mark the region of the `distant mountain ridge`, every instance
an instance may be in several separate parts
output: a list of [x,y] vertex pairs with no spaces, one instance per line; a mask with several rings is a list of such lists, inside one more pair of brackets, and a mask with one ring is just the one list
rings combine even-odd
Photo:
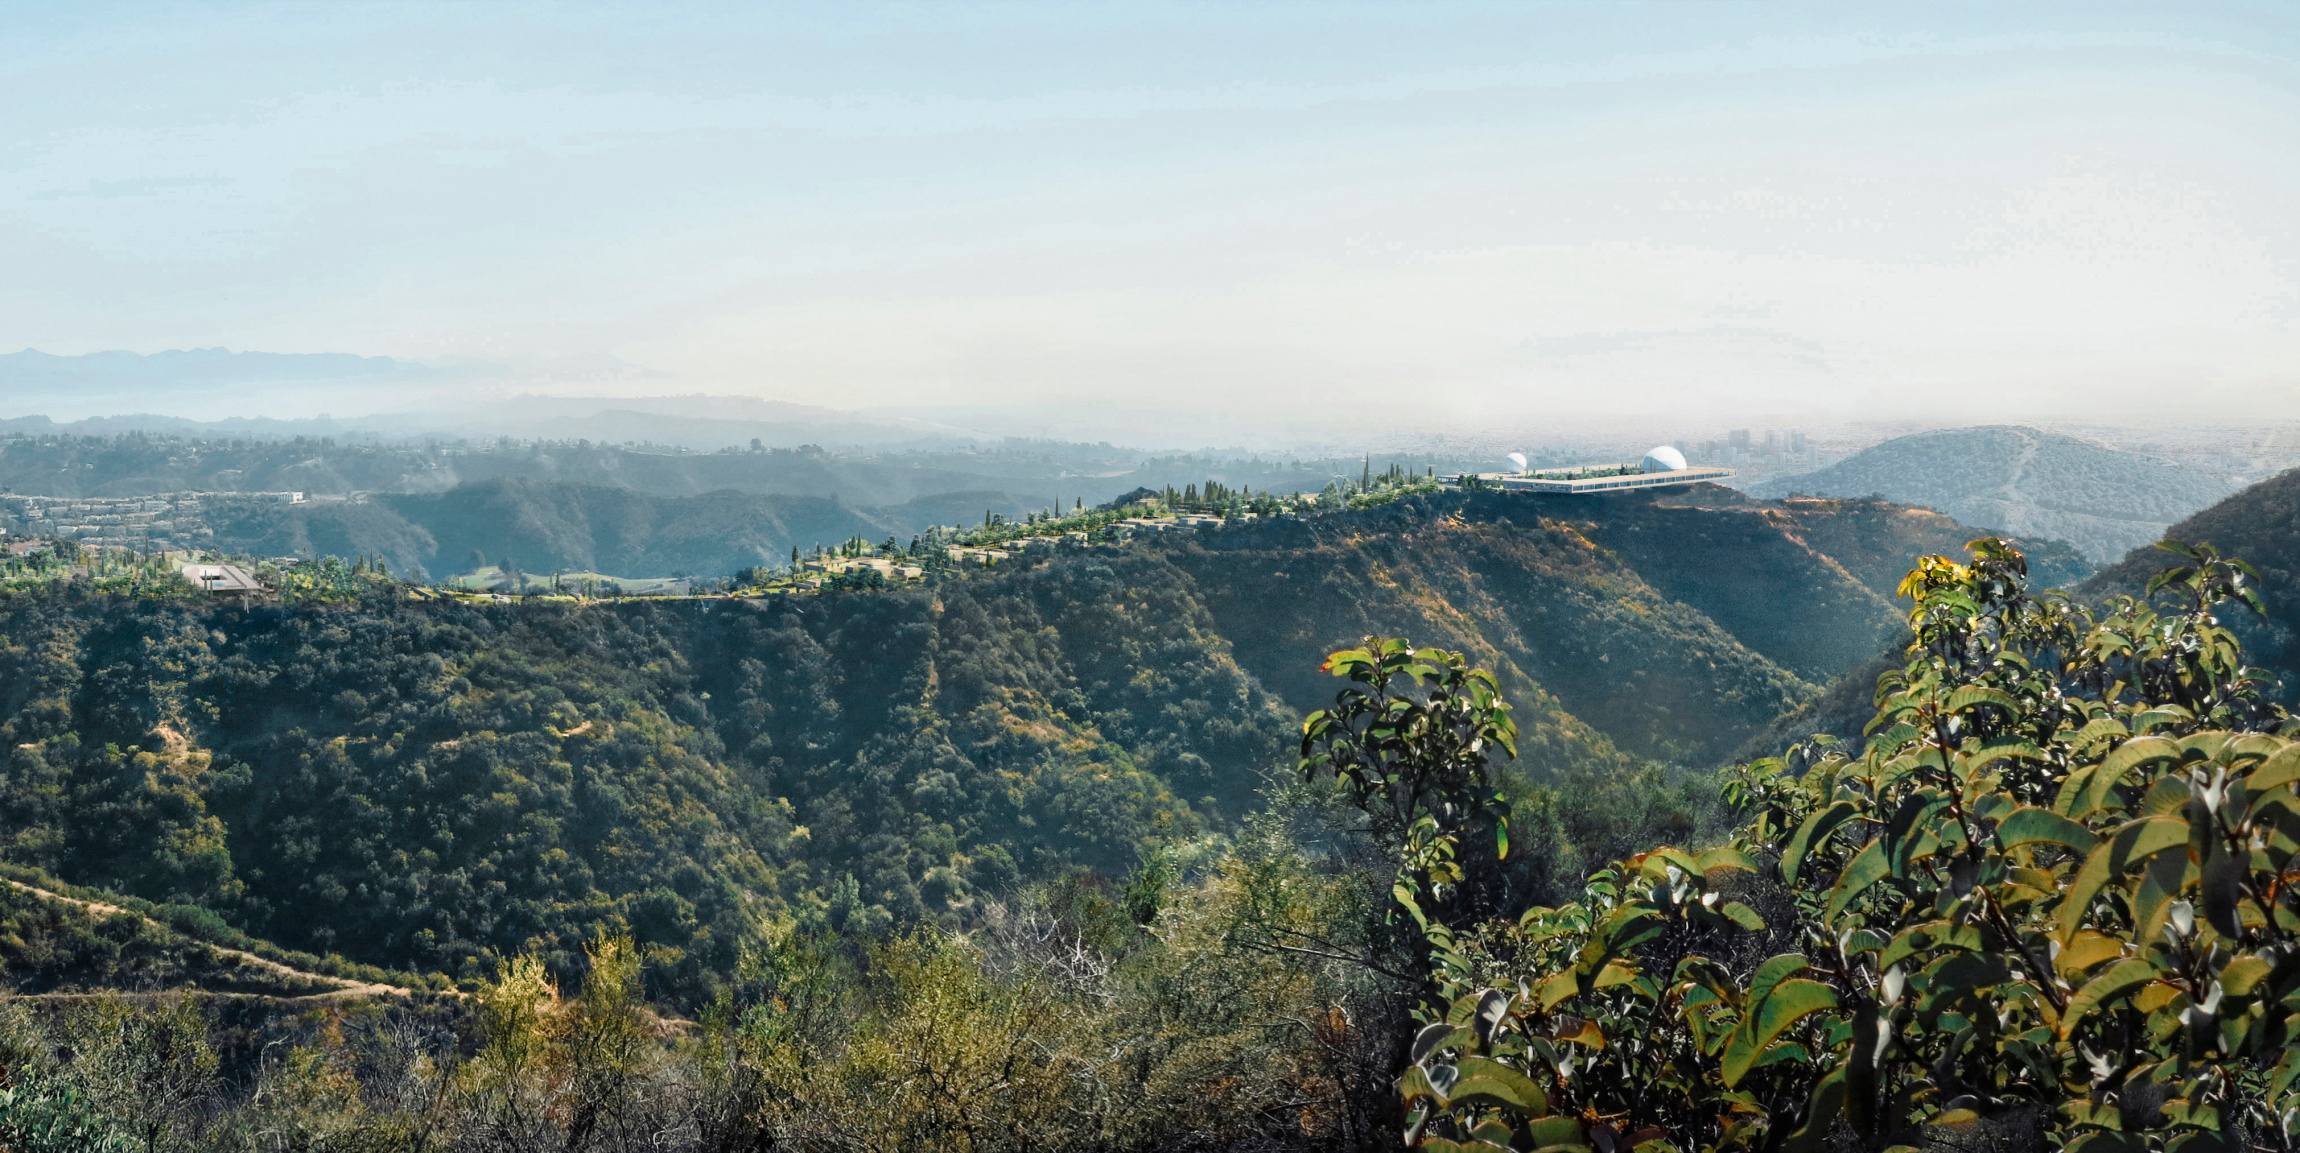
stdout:
[[[659,443],[713,449],[759,440],[771,446],[930,443],[982,438],[979,432],[925,421],[740,395],[596,395],[599,389],[671,380],[671,374],[603,356],[493,362],[459,357],[424,363],[390,357],[334,353],[269,353],[214,347],[143,353],[121,350],[60,356],[32,349],[0,355],[0,404],[0,429],[40,433],[114,434],[128,432],[231,435],[509,436]],[[88,412],[91,403],[112,406],[110,414],[55,420],[41,411]],[[229,415],[203,420],[182,415],[188,408],[214,412],[220,399]],[[594,395],[544,395],[537,387],[557,387]],[[312,415],[316,411],[365,413],[341,419]],[[237,415],[249,411],[295,415],[259,417]]]
[[1916,433],[1870,447],[1829,468],[1753,485],[1751,496],[1778,498],[1794,494],[1847,497],[1872,496],[1937,509],[1968,525],[1998,529],[2021,537],[2065,540],[2099,563],[2113,562],[2132,549],[2156,541],[2170,524],[2229,495],[2235,488],[2225,479],[2185,466],[2067,436],[2019,426],[1978,426]]
[[417,363],[381,356],[369,357],[343,353],[294,353],[238,352],[219,346],[142,354],[119,349],[66,357],[30,349],[0,355],[0,386],[27,384],[86,383],[230,383],[244,381],[334,381],[440,377],[441,372]]
[[[605,445],[651,445],[705,451],[744,446],[753,439],[770,448],[793,448],[804,444],[864,450],[963,446],[996,439],[967,429],[745,397],[659,398],[543,397],[530,408],[523,403],[342,418],[327,416],[303,418],[234,417],[206,420],[147,412],[57,420],[45,415],[0,416],[0,431],[44,435],[109,436],[144,434],[201,438],[246,437],[276,440],[328,437],[371,442],[412,443],[426,440],[512,437],[522,440],[589,440]],[[724,415],[707,415],[676,403],[687,398],[723,402]]]
[[[1207,482],[1277,492],[1318,489],[1338,463],[1165,457],[1071,445],[1029,445],[983,450],[957,446],[862,455],[802,448],[704,452],[580,441],[381,443],[324,437],[199,439],[133,434],[104,437],[0,434],[0,531],[52,532],[32,524],[25,501],[64,502],[65,525],[117,525],[116,516],[145,512],[146,497],[191,507],[182,522],[172,511],[148,542],[162,548],[215,547],[227,539],[252,552],[382,553],[398,572],[417,562],[438,573],[437,558],[416,530],[439,504],[398,498],[505,482],[505,515],[533,500],[550,507],[648,509],[646,519],[751,508],[763,526],[803,525],[803,536],[760,536],[727,520],[719,537],[750,542],[739,548],[694,543],[675,563],[713,574],[759,562],[761,545],[786,557],[789,546],[913,534],[926,524],[977,524],[989,512],[1011,517],[1060,505],[1096,504],[1124,492]],[[248,503],[196,495],[303,491],[312,503],[243,508],[230,524],[208,524],[222,506]],[[67,532],[77,540],[110,536],[113,543],[145,543],[142,527]],[[603,557],[617,575],[663,575],[639,558]],[[839,509],[789,522],[768,507]],[[529,566],[551,564],[551,555],[524,545],[516,557]],[[633,493],[629,499],[559,493],[553,487]],[[356,495],[369,503],[353,505],[323,498]],[[604,544],[563,555],[612,553]],[[458,572],[465,560],[460,547],[447,558]],[[710,493],[718,503],[691,501]]]
[[[335,353],[281,354],[214,347],[142,354],[121,349],[66,357],[31,349],[0,355],[0,404],[0,431],[107,435],[133,432],[276,437],[324,435],[411,439],[472,436],[646,442],[712,450],[757,441],[774,447],[921,444],[986,439],[979,431],[926,421],[748,396],[710,395],[595,395],[600,387],[670,379],[670,374],[600,355],[501,364],[453,357],[429,364],[387,357]],[[54,419],[54,411],[85,413],[100,403],[111,413]],[[554,385],[593,395],[545,395],[533,390]],[[187,408],[208,411],[209,420],[185,416]],[[365,413],[339,419],[313,411]],[[248,417],[245,410],[294,415]]]

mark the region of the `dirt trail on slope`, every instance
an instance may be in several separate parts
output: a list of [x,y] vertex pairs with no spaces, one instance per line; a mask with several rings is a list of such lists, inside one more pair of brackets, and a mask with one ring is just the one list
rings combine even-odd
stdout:
[[[303,983],[334,986],[324,992],[274,996],[279,1000],[351,999],[384,996],[405,998],[411,996],[410,989],[329,976],[298,969],[248,952],[206,942],[201,942],[218,953],[233,958],[244,965],[282,979]],[[75,898],[53,892],[10,878],[0,878],[18,890],[75,907],[99,917],[131,915],[165,931],[182,935],[178,930],[119,906]],[[16,998],[42,997],[46,998],[94,996],[90,994],[9,994]]]
[[2040,446],[2039,438],[2022,433],[2023,450],[2013,465],[2009,476],[2002,489],[2003,499],[2010,505],[2017,505],[2023,502],[2016,488],[2025,475],[2025,471],[2036,455]]

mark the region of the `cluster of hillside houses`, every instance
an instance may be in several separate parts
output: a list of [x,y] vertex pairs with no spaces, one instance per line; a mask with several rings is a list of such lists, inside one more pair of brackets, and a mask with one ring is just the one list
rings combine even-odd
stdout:
[[209,545],[215,537],[209,519],[238,503],[301,503],[307,498],[303,492],[217,493],[187,491],[128,497],[68,497],[0,495],[0,533],[71,540],[90,547],[193,549]]
[[[821,588],[831,574],[877,571],[890,582],[919,577],[924,568],[898,557],[825,557],[803,561],[802,571],[809,574],[796,581],[799,588]],[[1063,543],[1088,544],[1093,534],[1080,529],[1057,534],[1019,538],[1000,547],[949,546],[945,552],[955,564],[985,566],[1005,561],[1015,554],[1053,549]],[[1140,535],[1206,527],[1220,527],[1228,522],[1225,517],[1196,514],[1126,518],[1109,527],[1122,540]],[[1255,519],[1249,512],[1236,518],[1243,521]]]

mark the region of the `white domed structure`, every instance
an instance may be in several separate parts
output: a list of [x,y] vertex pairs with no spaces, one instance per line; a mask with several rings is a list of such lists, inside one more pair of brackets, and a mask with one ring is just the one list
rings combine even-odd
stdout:
[[1688,467],[1687,461],[1680,451],[1671,446],[1663,445],[1651,449],[1641,460],[1640,471],[1644,473],[1655,473],[1681,471]]

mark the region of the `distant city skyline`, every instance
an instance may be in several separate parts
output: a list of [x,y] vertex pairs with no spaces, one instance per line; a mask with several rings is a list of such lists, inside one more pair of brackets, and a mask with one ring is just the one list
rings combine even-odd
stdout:
[[[2167,402],[2225,416],[2300,417],[2300,244],[2286,209],[2300,191],[2300,17],[2284,6],[1374,5],[225,5],[13,4],[0,37],[0,351],[230,349],[646,368],[648,391],[726,393],[850,409],[1114,404],[1275,420],[1409,412],[1439,428],[1650,414],[1807,413],[1815,424],[1949,411],[1964,424]],[[337,395],[232,387],[181,402],[286,417],[388,410],[411,399],[381,385]],[[35,391],[0,378],[0,417],[24,415]]]

